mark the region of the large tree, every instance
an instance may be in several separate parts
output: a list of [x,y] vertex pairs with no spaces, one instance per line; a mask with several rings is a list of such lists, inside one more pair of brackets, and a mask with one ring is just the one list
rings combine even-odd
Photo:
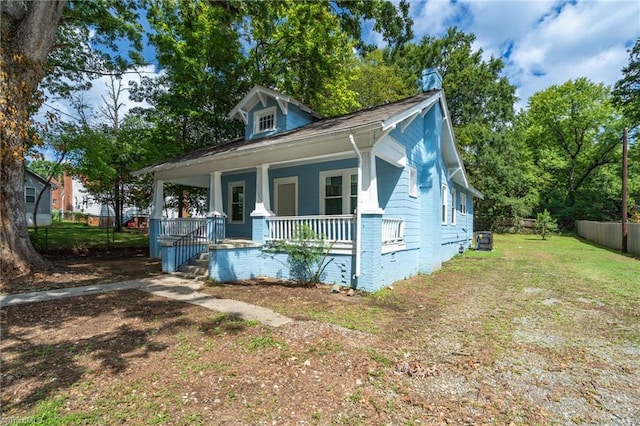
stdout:
[[35,251],[31,243],[27,228],[24,194],[24,172],[25,164],[24,155],[28,147],[35,142],[30,117],[37,89],[45,74],[47,58],[51,48],[56,39],[56,30],[66,4],[66,1],[48,2],[12,2],[2,1],[0,5],[0,185],[0,274],[29,271],[31,267],[46,268],[46,263]]
[[[24,179],[25,153],[30,146],[39,143],[36,130],[29,119],[44,97],[38,90],[44,78],[48,75],[57,77],[48,80],[50,93],[69,94],[76,83],[86,87],[87,78],[105,70],[104,63],[109,62],[125,63],[117,54],[114,58],[93,49],[101,46],[117,52],[114,41],[124,36],[134,40],[134,48],[140,48],[139,39],[135,37],[139,28],[135,15],[136,7],[133,1],[106,0],[101,2],[32,1],[0,2],[0,217],[0,258],[2,272],[6,274],[24,273],[34,269],[44,269],[48,265],[34,249],[29,239],[25,214],[26,210],[23,191]],[[140,58],[136,55],[130,55],[133,61]],[[92,43],[87,43],[91,36]]]
[[624,121],[620,119],[620,114],[612,104],[609,88],[602,84],[596,84],[585,78],[579,78],[560,85],[554,85],[530,97],[526,114],[526,141],[534,156],[545,190],[541,208],[548,208],[551,213],[559,217],[563,226],[571,229],[575,220],[590,215],[580,197],[587,189],[588,184],[595,184],[594,180],[597,173],[604,173],[604,166],[620,162],[621,137]]

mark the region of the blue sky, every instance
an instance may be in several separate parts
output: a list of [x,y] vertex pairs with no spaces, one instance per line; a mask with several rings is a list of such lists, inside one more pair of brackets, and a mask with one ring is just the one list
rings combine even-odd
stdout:
[[[570,1],[536,0],[430,0],[426,1],[411,1],[410,13],[414,21],[414,31],[417,40],[426,35],[438,37],[444,35],[449,27],[456,26],[465,33],[476,34],[475,50],[482,49],[486,58],[501,57],[505,64],[504,74],[517,88],[517,95],[520,99],[515,108],[526,107],[527,99],[533,94],[555,84],[559,85],[571,79],[586,77],[594,82],[612,85],[622,77],[621,70],[628,62],[628,50],[640,35],[640,1],[622,0],[576,0]],[[94,86],[84,98],[97,106],[105,92],[105,79],[94,81]],[[364,26],[363,36],[373,43],[382,43],[381,36]],[[64,103],[55,103],[60,110],[74,115]],[[156,70],[151,65],[140,71],[151,74]],[[137,80],[138,76],[130,74],[125,80]],[[126,100],[127,107],[136,106],[133,102]]]
[[[518,108],[526,106],[527,99],[533,94],[555,84],[559,85],[571,79],[586,77],[594,82],[612,85],[622,77],[621,68],[628,64],[629,55],[627,51],[640,35],[640,1],[622,0],[576,0],[572,1],[530,0],[430,0],[426,1],[411,1],[411,15],[414,20],[414,31],[418,39],[425,35],[443,36],[449,27],[456,26],[465,33],[474,33],[476,37],[475,49],[482,49],[486,57],[501,57],[505,64],[504,73],[517,88]],[[369,34],[375,39],[375,34]]]

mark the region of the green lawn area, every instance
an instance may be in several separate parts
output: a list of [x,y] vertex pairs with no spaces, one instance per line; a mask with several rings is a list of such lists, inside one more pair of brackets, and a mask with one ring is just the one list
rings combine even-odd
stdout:
[[125,229],[121,233],[114,232],[113,228],[103,228],[72,222],[63,222],[59,223],[55,223],[48,227],[39,227],[37,235],[32,227],[29,230],[31,240],[37,250],[59,250],[64,249],[77,250],[114,247],[143,247],[148,245],[148,236],[143,233]]

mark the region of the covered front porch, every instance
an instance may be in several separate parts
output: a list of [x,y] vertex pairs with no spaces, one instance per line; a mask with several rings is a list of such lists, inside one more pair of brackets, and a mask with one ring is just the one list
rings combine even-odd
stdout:
[[[330,256],[341,261],[338,274],[332,277],[331,281],[350,285],[355,279],[357,268],[360,264],[358,230],[363,228],[360,224],[365,223],[369,225],[360,232],[370,234],[368,230],[379,229],[379,239],[373,245],[369,241],[367,251],[372,246],[378,246],[381,253],[393,252],[403,247],[405,243],[404,220],[397,218],[374,216],[380,220],[378,224],[374,224],[372,216],[344,215],[274,216],[252,218],[253,226],[256,230],[252,238],[228,236],[226,232],[226,217],[213,215],[209,217],[193,218],[164,218],[157,220],[151,232],[157,229],[156,239],[164,273],[174,272],[184,264],[205,254],[209,254],[209,261],[215,263],[224,262],[223,274],[212,264],[209,269],[209,277],[222,281],[268,275],[269,266],[257,267],[257,257],[263,263],[268,256],[280,266],[287,262],[276,253],[264,257],[263,246],[271,247],[273,242],[284,241],[294,242],[301,227],[309,228],[313,233],[326,242]],[[252,251],[255,258],[247,264],[232,266],[233,261],[249,251]],[[280,270],[271,275],[286,278],[286,271]],[[238,274],[239,267],[247,272]]]

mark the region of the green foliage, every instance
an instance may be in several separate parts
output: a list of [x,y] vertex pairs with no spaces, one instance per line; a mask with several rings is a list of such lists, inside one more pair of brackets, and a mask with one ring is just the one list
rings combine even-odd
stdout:
[[307,225],[302,225],[297,228],[292,241],[274,241],[269,248],[285,252],[288,256],[288,263],[291,274],[299,284],[312,285],[316,285],[322,281],[324,270],[333,259],[327,261],[327,257],[331,246],[326,242],[324,237],[318,234]]
[[357,109],[356,94],[349,88],[354,75],[356,61],[355,54],[355,44],[348,34],[341,30],[339,17],[333,12],[328,2],[301,2],[289,0],[277,2],[261,3],[249,8],[251,20],[246,23],[243,36],[251,47],[248,53],[249,63],[253,65],[251,69],[251,79],[255,82],[267,87],[271,87],[288,94],[325,116],[339,115]]
[[534,94],[529,101],[529,108],[520,124],[524,126],[523,137],[532,153],[535,166],[538,170],[541,198],[540,203],[542,208],[548,208],[559,220],[562,227],[572,229],[576,219],[589,217],[596,210],[584,202],[590,197],[580,199],[583,195],[598,193],[607,174],[604,170],[611,165],[620,161],[622,127],[624,123],[619,120],[619,113],[612,105],[608,88],[602,84],[593,83],[585,78],[579,78]]
[[357,101],[361,108],[367,108],[396,101],[414,95],[418,88],[414,77],[394,63],[388,63],[384,57],[384,51],[380,50],[374,50],[361,59],[357,69],[356,77],[351,84],[351,89],[357,93]]
[[535,230],[536,234],[540,235],[543,240],[546,240],[548,236],[553,233],[558,231],[558,227],[556,221],[551,216],[548,210],[545,209],[542,213],[538,213],[536,219]]
[[630,127],[637,128],[640,124],[640,38],[637,38],[632,49],[629,50],[629,64],[622,69],[623,77],[615,84],[613,92],[613,100],[616,105],[620,107],[623,113],[630,123]]

